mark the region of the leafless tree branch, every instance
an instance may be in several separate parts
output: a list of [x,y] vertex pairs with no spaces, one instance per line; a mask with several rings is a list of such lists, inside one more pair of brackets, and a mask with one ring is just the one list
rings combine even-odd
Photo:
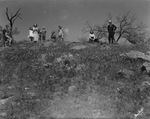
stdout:
[[13,26],[15,22],[17,19],[18,18],[23,19],[21,17],[20,10],[21,12],[21,8],[17,10],[17,11],[13,16],[12,12],[9,16],[8,6],[6,9],[6,16],[9,22],[10,26],[10,35],[12,38],[13,30]]

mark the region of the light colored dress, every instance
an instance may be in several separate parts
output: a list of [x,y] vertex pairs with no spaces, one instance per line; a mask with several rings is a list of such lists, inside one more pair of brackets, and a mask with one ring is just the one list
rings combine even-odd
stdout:
[[64,35],[63,37],[63,31],[64,30],[60,29],[58,31],[58,37],[61,39],[63,39]]
[[39,38],[38,29],[38,27],[33,27],[33,34],[34,40],[32,40],[37,42]]

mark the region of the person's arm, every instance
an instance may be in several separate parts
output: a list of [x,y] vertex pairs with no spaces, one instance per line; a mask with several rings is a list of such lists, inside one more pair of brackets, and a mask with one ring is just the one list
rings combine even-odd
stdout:
[[6,32],[5,35],[7,38],[12,38],[10,37],[8,32]]
[[117,28],[115,25],[114,26],[113,24],[114,30],[115,32]]
[[109,26],[108,24],[107,30],[109,31]]

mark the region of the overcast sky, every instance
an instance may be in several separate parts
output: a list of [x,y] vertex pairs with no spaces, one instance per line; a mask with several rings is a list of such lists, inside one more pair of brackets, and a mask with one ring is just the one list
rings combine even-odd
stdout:
[[13,14],[14,12],[21,8],[22,18],[24,19],[20,20],[18,19],[15,24],[15,26],[22,32],[16,38],[17,40],[26,38],[28,34],[28,31],[29,27],[36,23],[38,24],[40,28],[44,26],[47,28],[47,33],[48,31],[47,37],[50,37],[50,34],[51,30],[54,30],[58,28],[58,25],[61,25],[68,33],[68,39],[73,41],[77,40],[77,38],[82,36],[83,35],[82,30],[86,21],[88,21],[92,24],[102,24],[107,18],[107,14],[110,13],[115,17],[116,15],[120,13],[121,14],[129,10],[133,13],[135,13],[138,19],[138,21],[141,21],[146,24],[150,27],[150,0],[0,0],[0,25],[5,26],[8,22],[5,15],[5,10],[7,6],[11,12],[12,10]]

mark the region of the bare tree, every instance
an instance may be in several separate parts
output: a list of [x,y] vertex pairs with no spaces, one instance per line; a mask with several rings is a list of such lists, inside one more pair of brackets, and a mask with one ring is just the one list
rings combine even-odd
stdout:
[[[143,23],[137,24],[136,23],[136,17],[135,15],[130,13],[130,11],[127,12],[121,15],[118,15],[116,18],[117,29],[116,34],[118,34],[118,36],[116,42],[118,42],[121,37],[122,37],[126,38],[129,42],[134,43],[135,43],[143,41],[144,38],[146,33],[145,29],[146,27]],[[107,37],[107,32],[108,20],[112,20],[112,15],[109,13],[108,12],[107,18],[104,24],[100,25],[99,24],[93,25],[92,25],[88,22],[85,23],[85,27],[81,30],[85,33],[90,32],[88,31],[93,30],[95,33],[97,38],[99,39],[103,37]]]
[[13,27],[15,22],[18,18],[22,19],[20,11],[21,11],[21,8],[17,10],[15,14],[11,14],[13,13],[9,14],[8,8],[6,8],[6,16],[9,22],[10,28],[10,35],[12,38],[13,32]]
[[122,15],[118,15],[116,18],[118,26],[117,29],[118,38],[117,38],[116,42],[118,42],[121,37],[122,37],[126,38],[129,42],[136,43],[135,37],[136,39],[137,37],[137,39],[141,37],[144,37],[144,31],[143,33],[145,26],[143,23],[137,24],[135,24],[136,20],[136,18],[135,14],[132,14],[132,16],[129,10],[127,13],[126,11],[126,13]]
[[92,31],[91,30],[95,32],[96,38],[99,39],[103,37],[106,37],[107,33],[107,24],[105,23],[101,25],[98,24],[92,25],[87,21],[85,24],[85,26],[82,30],[84,34],[85,33]]

